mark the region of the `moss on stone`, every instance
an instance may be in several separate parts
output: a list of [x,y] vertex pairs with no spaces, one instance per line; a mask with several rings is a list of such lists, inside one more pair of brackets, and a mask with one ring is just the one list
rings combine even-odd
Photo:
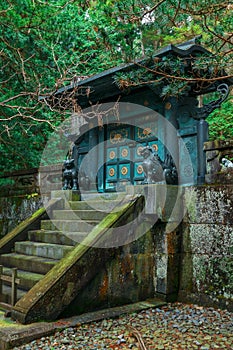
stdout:
[[[66,273],[73,282],[76,278],[76,284],[81,276],[72,276],[71,271],[75,270],[76,263],[79,267],[83,272],[83,273],[88,275],[88,273],[92,267],[87,264],[85,259],[85,265],[82,261],[82,257],[84,257],[87,252],[90,254],[95,253],[93,247],[106,235],[108,236],[111,232],[110,228],[112,227],[126,215],[128,218],[133,211],[141,196],[136,196],[133,198],[128,198],[126,202],[121,205],[119,211],[111,213],[107,216],[95,227],[93,229],[83,241],[82,244],[77,244],[70,253],[69,253],[61,260],[46,274],[44,278],[37,283],[26,295],[19,300],[13,309],[15,315],[20,314],[21,322],[27,322],[26,320],[32,321],[35,314],[30,316],[31,309],[35,313],[37,309],[36,305],[45,304],[44,298],[46,299],[51,293],[51,291],[56,289],[56,294],[52,293],[50,301],[50,305],[54,305],[50,312],[49,309],[49,305],[46,306],[46,314],[43,314],[43,310],[39,307],[39,314],[35,317],[40,317],[40,319],[50,319],[56,317],[66,305],[61,304],[65,286],[63,281],[69,282],[66,277]],[[101,260],[96,262],[97,266],[104,263],[101,254]],[[59,304],[59,309],[56,309],[56,304]],[[96,254],[94,254],[92,259],[94,259]]]

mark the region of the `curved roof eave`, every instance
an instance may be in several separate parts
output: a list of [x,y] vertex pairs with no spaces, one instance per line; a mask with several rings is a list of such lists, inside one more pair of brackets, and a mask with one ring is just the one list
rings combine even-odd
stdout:
[[[149,58],[145,57],[134,62],[126,64],[122,64],[116,67],[114,67],[77,82],[73,82],[69,85],[62,87],[49,96],[41,97],[40,100],[47,99],[61,100],[70,94],[71,96],[74,90],[78,91],[76,97],[82,107],[89,105],[89,101],[96,103],[105,99],[112,98],[121,94],[122,94],[122,90],[115,84],[114,79],[115,74],[121,72],[123,73],[135,68],[148,62]],[[194,57],[198,54],[203,54],[212,55],[212,53],[200,45],[196,43],[196,38],[192,39],[192,40],[176,45],[171,44],[159,50],[153,55],[153,59],[165,57],[171,54],[175,55],[178,57]],[[82,93],[81,89],[90,89],[90,94],[91,98]],[[233,85],[233,79],[229,79],[230,85]],[[210,91],[214,91],[214,88],[210,88]],[[207,90],[203,93],[209,92]]]

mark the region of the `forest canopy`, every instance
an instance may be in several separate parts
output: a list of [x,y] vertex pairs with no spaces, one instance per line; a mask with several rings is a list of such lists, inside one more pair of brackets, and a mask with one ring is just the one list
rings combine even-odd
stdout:
[[[38,166],[43,149],[50,134],[66,117],[71,111],[62,112],[50,109],[40,101],[39,97],[55,91],[59,88],[68,84],[75,79],[82,79],[124,62],[131,62],[143,56],[149,57],[158,49],[170,43],[177,44],[202,34],[202,45],[217,56],[219,67],[224,67],[229,77],[233,75],[232,61],[233,53],[233,5],[231,1],[210,0],[207,7],[205,0],[162,0],[158,1],[140,0],[115,1],[111,0],[95,1],[73,0],[2,0],[0,6],[0,55],[1,59],[0,82],[0,146],[1,160],[0,171],[7,171]],[[211,137],[224,139],[233,137],[233,99],[232,94],[219,110],[214,111],[209,118]]]

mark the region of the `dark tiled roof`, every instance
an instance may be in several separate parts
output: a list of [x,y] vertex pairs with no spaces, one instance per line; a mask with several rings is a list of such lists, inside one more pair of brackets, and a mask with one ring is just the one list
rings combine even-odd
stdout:
[[[90,99],[92,103],[94,103],[119,96],[123,92],[117,85],[114,80],[115,74],[120,72],[124,73],[136,69],[141,65],[148,65],[148,58],[143,58],[132,63],[119,65],[119,66],[111,68],[95,75],[77,82],[72,82],[71,84],[59,89],[52,95],[45,97],[41,97],[41,100],[45,98],[49,100],[53,96],[53,101],[60,100],[60,104],[62,104],[61,100],[66,98],[70,95],[74,96],[74,91],[77,90],[76,97],[79,104],[83,107],[88,107]],[[189,41],[176,45],[171,44],[161,49],[154,53],[153,58],[161,58],[172,55],[182,58],[194,57],[201,54],[212,56],[211,52],[207,50],[202,46],[198,44],[199,36]],[[201,92],[203,93],[216,90],[214,84],[209,86],[208,90]],[[227,83],[233,86],[233,79],[228,79]],[[84,93],[89,89],[89,95]]]

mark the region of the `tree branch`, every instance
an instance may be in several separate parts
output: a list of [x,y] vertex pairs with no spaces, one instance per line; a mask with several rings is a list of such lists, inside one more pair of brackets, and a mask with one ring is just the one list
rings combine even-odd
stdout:
[[[204,23],[205,27],[207,30],[209,32],[214,36],[218,38],[219,39],[225,43],[223,44],[227,43],[231,45],[232,45],[232,42],[226,38],[225,38],[222,36],[218,34],[209,28],[208,24],[207,23],[207,16],[205,15],[203,15],[204,19]],[[231,36],[232,38],[232,35]]]
[[149,9],[142,14],[141,19],[142,19],[147,15],[151,13],[155,10],[163,3],[167,1],[168,0],[161,0],[160,2],[156,4],[150,9]]

